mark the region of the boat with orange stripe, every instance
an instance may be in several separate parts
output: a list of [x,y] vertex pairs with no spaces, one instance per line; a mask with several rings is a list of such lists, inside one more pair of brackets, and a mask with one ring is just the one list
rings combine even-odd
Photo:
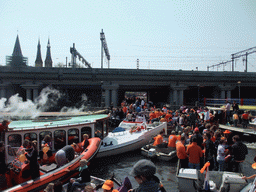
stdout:
[[79,173],[75,170],[79,167],[79,161],[82,159],[87,159],[89,162],[93,158],[98,151],[101,145],[101,139],[97,137],[89,138],[89,146],[78,156],[77,156],[71,161],[63,166],[57,168],[56,162],[53,162],[48,165],[40,166],[40,176],[34,180],[31,179],[31,177],[24,178],[26,171],[30,169],[28,164],[20,161],[20,159],[17,159],[8,165],[8,170],[6,174],[7,183],[9,187],[14,183],[18,184],[8,189],[5,191],[12,192],[37,191],[43,191],[48,184],[48,183],[57,181],[58,180],[64,183],[68,181],[71,177],[75,177]]

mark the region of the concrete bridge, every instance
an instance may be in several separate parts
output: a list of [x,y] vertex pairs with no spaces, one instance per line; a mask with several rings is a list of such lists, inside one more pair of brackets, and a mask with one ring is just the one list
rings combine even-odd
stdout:
[[0,69],[0,98],[4,97],[8,98],[17,93],[25,100],[34,100],[39,94],[42,89],[50,85],[55,88],[65,93],[71,102],[77,102],[82,94],[85,93],[94,106],[100,106],[104,103],[107,108],[112,102],[114,106],[119,105],[123,100],[126,91],[134,91],[147,92],[148,99],[155,103],[162,104],[167,103],[172,105],[193,104],[204,97],[211,98],[239,98],[255,98],[256,84],[256,73],[244,72],[221,72],[199,71],[165,70],[152,70],[130,69],[108,69],[86,68],[50,68],[34,67],[14,68],[3,66]]

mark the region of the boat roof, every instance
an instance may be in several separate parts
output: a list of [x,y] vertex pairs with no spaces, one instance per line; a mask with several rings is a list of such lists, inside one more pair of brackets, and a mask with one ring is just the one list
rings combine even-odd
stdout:
[[106,118],[109,115],[104,114],[100,114],[98,115],[80,116],[72,117],[62,120],[58,120],[52,121],[54,120],[44,121],[39,121],[27,120],[23,120],[11,121],[10,125],[9,123],[9,128],[14,129],[12,130],[21,129],[39,128],[54,127],[67,125],[82,124],[80,123],[92,122],[98,119]]

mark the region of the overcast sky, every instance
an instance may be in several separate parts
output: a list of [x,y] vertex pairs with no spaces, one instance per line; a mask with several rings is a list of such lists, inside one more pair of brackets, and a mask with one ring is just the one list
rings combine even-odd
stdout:
[[[101,52],[100,31],[104,31],[110,55],[110,68],[123,68],[135,69],[139,58],[139,69],[195,70],[206,71],[208,66],[231,60],[231,54],[256,46],[255,38],[256,26],[256,0],[250,0],[165,0],[109,0],[64,0],[0,0],[0,65],[6,65],[6,56],[12,54],[17,34],[19,37],[23,56],[28,57],[29,65],[34,66],[37,50],[38,39],[40,38],[43,62],[45,59],[47,42],[50,37],[51,53],[54,65],[60,62],[66,63],[66,56],[69,62],[71,58],[70,49],[74,42],[78,52],[95,68],[101,68]],[[256,52],[248,55],[248,71],[256,72]],[[235,71],[244,71],[243,57],[236,60]],[[217,69],[220,71],[225,70],[230,72],[230,65]],[[107,68],[107,62],[104,58],[104,68]]]

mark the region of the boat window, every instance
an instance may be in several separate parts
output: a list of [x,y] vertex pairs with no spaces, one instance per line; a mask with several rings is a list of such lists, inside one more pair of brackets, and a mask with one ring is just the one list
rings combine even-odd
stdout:
[[68,145],[70,145],[74,143],[79,143],[79,130],[77,129],[69,129],[68,132]]
[[83,127],[81,130],[81,140],[83,140],[83,136],[84,134],[88,134],[88,135],[90,139],[92,135],[91,132],[91,127]]
[[[95,133],[95,137],[99,137],[99,138],[103,139],[103,135],[106,131],[106,126],[104,126],[104,122],[102,121],[98,121],[97,120],[96,124],[95,128],[96,126]],[[103,134],[102,132],[103,130]]]
[[8,155],[13,156],[15,156],[17,153],[22,144],[22,139],[21,135],[17,134],[11,134],[13,135],[9,135],[8,138]]
[[[42,142],[46,135],[49,135],[52,141],[52,139],[52,133],[49,131],[42,131],[44,132],[40,132],[39,135],[39,141],[40,145],[39,145],[41,150],[42,147],[42,145],[41,147],[42,143]],[[52,142],[51,140],[49,143],[47,142],[50,146],[51,149],[52,147]]]
[[65,145],[66,147],[66,131],[62,130],[57,130],[55,131],[54,132],[54,149],[57,150],[63,148]]
[[30,141],[32,141],[36,140],[37,142],[37,134],[35,133],[28,133],[24,134],[24,141],[26,139]]

